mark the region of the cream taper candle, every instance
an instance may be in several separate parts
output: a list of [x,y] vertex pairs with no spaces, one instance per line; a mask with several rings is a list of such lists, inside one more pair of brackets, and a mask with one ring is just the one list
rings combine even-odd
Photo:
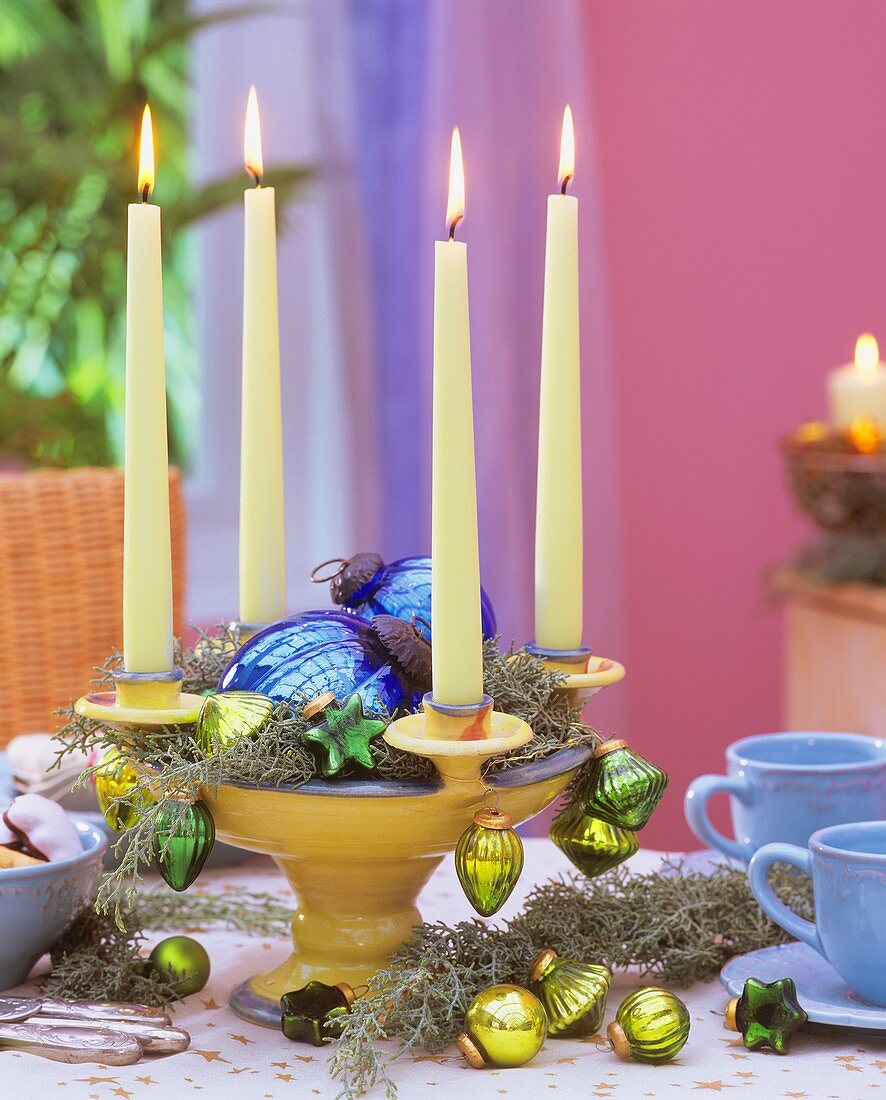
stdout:
[[161,672],[173,669],[172,614],[172,583],[162,285],[160,207],[147,202],[154,184],[153,146],[150,108],[146,106],[143,114],[140,146],[139,189],[142,201],[128,206],[125,400],[125,474],[123,594],[123,644],[125,669],[129,672]]
[[483,697],[482,645],[480,586],[466,245],[454,239],[454,230],[464,211],[464,180],[460,138],[457,128],[452,135],[447,223],[450,239],[435,243],[432,538],[433,700],[445,704],[477,704]]
[[244,281],[243,310],[240,523],[240,620],[245,623],[270,623],[283,617],[286,610],[285,527],[276,244],[275,198],[274,188],[260,186],[263,169],[257,97],[254,86],[249,92],[244,147],[246,165],[256,184],[245,192]]
[[828,387],[831,420],[836,428],[848,428],[856,418],[867,418],[876,422],[882,427],[886,427],[886,364],[880,361],[879,348],[876,340],[871,334],[861,334],[856,343],[854,361],[832,371],[828,377]]
[[567,105],[563,121],[559,177],[562,192],[548,197],[542,343],[535,556],[535,644],[544,649],[571,650],[581,647],[583,628],[583,526],[579,323],[578,201],[565,192],[574,170],[574,140],[571,110]]

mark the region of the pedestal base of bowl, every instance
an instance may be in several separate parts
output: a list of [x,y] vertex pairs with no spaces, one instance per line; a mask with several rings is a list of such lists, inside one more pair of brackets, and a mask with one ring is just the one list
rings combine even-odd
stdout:
[[[204,790],[202,796],[214,817],[218,839],[247,850],[271,855],[291,885],[298,902],[292,925],[294,952],[273,969],[241,983],[232,993],[230,1005],[240,1016],[255,1023],[280,1028],[280,996],[314,979],[333,984],[344,981],[357,988],[384,966],[422,918],[415,904],[419,893],[443,858],[450,854],[484,798],[481,784],[468,782],[352,780],[332,784],[315,780],[295,789],[223,785],[216,791]],[[587,748],[570,748],[494,776],[490,784],[499,794],[499,806],[518,824],[536,815],[561,793],[576,770],[590,755]]]

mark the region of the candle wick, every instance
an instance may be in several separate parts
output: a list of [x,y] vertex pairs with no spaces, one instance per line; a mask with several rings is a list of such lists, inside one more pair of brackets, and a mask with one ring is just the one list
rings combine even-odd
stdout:
[[248,166],[247,169],[249,173],[252,177],[256,188],[261,188],[262,185],[261,180],[261,175],[251,167]]
[[459,215],[454,218],[449,227],[448,238],[450,241],[455,239],[455,233],[456,227],[464,215]]
[[145,183],[142,189],[141,194],[141,200],[143,204],[147,204],[150,193],[150,183]]
[[561,195],[566,195],[567,193],[568,186],[572,178],[572,174],[568,174],[564,176],[561,185]]

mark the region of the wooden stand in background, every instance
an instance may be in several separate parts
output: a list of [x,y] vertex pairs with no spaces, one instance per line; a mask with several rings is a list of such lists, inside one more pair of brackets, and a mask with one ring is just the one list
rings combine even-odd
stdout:
[[854,584],[823,586],[813,585],[800,574],[787,572],[778,576],[775,588],[787,606],[786,725],[787,730],[829,730],[886,736],[886,587]]

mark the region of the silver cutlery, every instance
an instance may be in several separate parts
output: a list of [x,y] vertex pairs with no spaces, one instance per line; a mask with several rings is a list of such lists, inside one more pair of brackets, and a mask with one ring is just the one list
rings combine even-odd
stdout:
[[33,1017],[51,1017],[57,1020],[91,1021],[100,1026],[123,1020],[139,1020],[158,1026],[171,1025],[171,1018],[163,1009],[139,1004],[108,1002],[96,1002],[50,998],[31,998],[0,996],[0,1023],[26,1020]]
[[132,1037],[147,1054],[170,1054],[181,1053],[189,1047],[190,1037],[186,1031],[173,1027],[148,1023],[133,1019],[121,1019],[110,1021],[59,1019],[41,1016],[36,1016],[27,1021],[36,1025],[53,1025],[84,1035],[99,1028],[114,1034]]
[[96,1063],[116,1066],[136,1064],[144,1051],[138,1041],[130,1035],[99,1028],[86,1029],[75,1024],[29,1021],[20,1023],[0,1023],[0,1050],[14,1050],[69,1064]]

